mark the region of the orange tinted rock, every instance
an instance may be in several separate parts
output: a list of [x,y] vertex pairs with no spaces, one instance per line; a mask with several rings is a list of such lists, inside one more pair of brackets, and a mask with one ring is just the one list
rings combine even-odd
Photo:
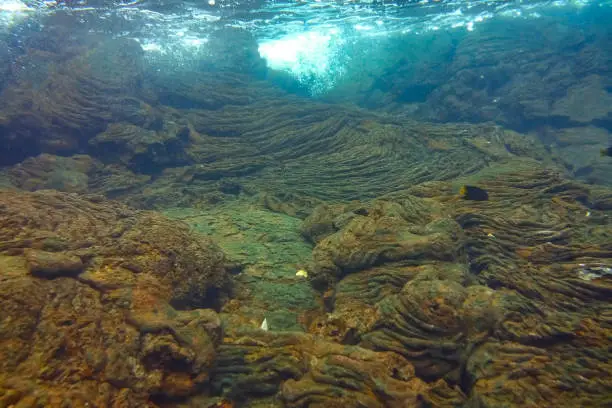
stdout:
[[[610,381],[610,362],[599,361],[595,354],[568,349],[564,355],[551,354],[546,348],[533,347],[507,342],[486,344],[476,350],[470,358],[466,367],[474,382],[471,403],[486,407],[495,407],[500,405],[537,407],[544,406],[566,407],[585,406],[606,406],[609,401],[609,394],[594,391],[598,389],[609,387]],[[579,365],[583,366],[579,371],[574,371]],[[583,365],[589,365],[589,369],[585,371]]]
[[459,226],[450,218],[441,216],[439,206],[436,202],[411,196],[407,196],[403,201],[378,201],[369,206],[364,206],[363,211],[357,214],[351,210],[348,218],[337,216],[334,221],[337,231],[318,242],[313,252],[314,276],[315,281],[332,282],[346,274],[368,268],[378,264],[410,260],[451,260],[457,256],[461,234]]
[[[135,211],[121,205],[97,199],[90,200],[56,192],[20,193],[3,191],[0,197],[0,219],[4,227],[0,236],[0,404],[56,406],[69,399],[74,406],[96,405],[135,407],[154,406],[157,399],[185,397],[201,391],[208,383],[216,346],[222,338],[219,318],[213,310],[197,308],[220,300],[213,295],[221,292],[226,282],[222,253],[212,242],[190,233],[184,225],[169,220],[158,214]],[[39,274],[56,279],[40,279]]]
[[389,352],[377,352],[354,346],[345,346],[329,342],[317,336],[294,333],[275,333],[260,331],[243,332],[241,338],[228,338],[220,349],[215,384],[231,397],[248,401],[259,396],[278,394],[286,407],[407,407],[418,407],[435,401],[437,406],[454,406],[461,403],[465,397],[459,389],[451,387],[442,381],[434,384],[428,384],[415,377],[414,369],[406,359],[397,354]]
[[41,277],[53,277],[65,275],[67,276],[79,274],[84,269],[84,265],[79,257],[38,250],[28,249],[24,251],[24,252],[29,272],[33,275]]

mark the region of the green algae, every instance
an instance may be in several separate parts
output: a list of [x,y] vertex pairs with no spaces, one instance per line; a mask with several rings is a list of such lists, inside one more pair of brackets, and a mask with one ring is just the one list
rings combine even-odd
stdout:
[[285,310],[280,310],[276,311],[273,311],[266,314],[267,323],[268,323],[269,330],[276,331],[300,331],[301,329],[297,319],[298,314]]
[[306,278],[296,276],[296,272],[310,261],[312,248],[300,233],[301,219],[259,208],[246,201],[238,200],[204,210],[185,208],[174,208],[164,213],[171,218],[179,219],[189,224],[194,231],[209,236],[222,248],[230,262],[240,264],[241,272],[234,277],[235,283],[242,288],[247,288],[250,294],[245,302],[252,316],[263,316],[267,319],[270,330],[301,330],[297,317],[305,311],[318,308],[317,295]]
[[295,275],[295,269],[309,260],[312,248],[302,237],[300,233],[301,219],[253,207],[248,203],[236,201],[206,210],[199,210],[187,208],[168,209],[165,214],[171,218],[180,219],[189,224],[194,231],[211,237],[224,251],[231,261],[239,262],[246,266],[253,265],[277,277],[290,277]]
[[306,281],[289,283],[279,282],[271,282],[261,279],[253,285],[255,298],[267,303],[271,306],[269,310],[275,310],[279,306],[296,311],[312,309],[316,307],[315,298],[316,294]]
[[509,176],[514,176],[521,171],[528,173],[535,167],[540,167],[535,160],[514,158],[513,159],[496,162],[495,165],[485,167],[476,172],[469,175],[463,176],[451,181],[453,188],[458,191],[461,186],[466,184],[471,185],[476,185],[482,182],[492,181]]

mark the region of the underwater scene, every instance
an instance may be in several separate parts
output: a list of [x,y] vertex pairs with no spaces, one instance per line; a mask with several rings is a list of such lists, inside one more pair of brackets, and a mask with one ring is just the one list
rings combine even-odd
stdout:
[[0,408],[451,408],[612,408],[612,0],[0,0]]

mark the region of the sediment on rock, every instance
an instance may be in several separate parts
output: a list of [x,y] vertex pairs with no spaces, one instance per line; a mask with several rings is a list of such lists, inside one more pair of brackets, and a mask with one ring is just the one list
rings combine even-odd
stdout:
[[[309,331],[343,344],[355,344],[369,349],[400,354],[414,365],[417,376],[428,381],[443,379],[450,384],[458,385],[470,396],[470,404],[493,406],[504,401],[514,404],[546,404],[549,399],[562,406],[601,404],[610,381],[604,346],[609,326],[607,300],[612,293],[610,285],[612,250],[609,212],[596,203],[606,198],[603,190],[568,180],[559,172],[532,161],[518,160],[491,166],[479,173],[459,179],[453,184],[441,182],[428,183],[392,193],[371,202],[319,207],[304,221],[303,232],[316,243],[313,253],[313,282],[320,287],[327,302],[329,314],[314,320]],[[550,377],[528,394],[515,392],[511,380],[498,390],[490,386],[492,379],[511,378],[527,382],[530,370]],[[462,183],[478,185],[489,192],[489,201],[462,200],[455,194]],[[552,378],[564,376],[600,379],[562,385],[554,382]],[[519,360],[523,352],[526,359],[522,369],[512,369],[516,363],[502,363]],[[454,222],[457,226],[444,229],[431,229],[430,224],[451,226]],[[442,236],[432,241],[427,234],[434,230]],[[483,365],[491,368],[492,373],[483,373]]]
[[214,310],[204,308],[220,306],[228,283],[221,250],[206,238],[191,233],[185,225],[154,213],[141,212],[103,199],[49,191],[30,193],[3,191],[0,195],[0,303],[0,406],[60,406],[67,400],[76,405],[143,407],[152,406],[158,401],[186,398],[206,389],[217,346],[222,338],[221,323]]

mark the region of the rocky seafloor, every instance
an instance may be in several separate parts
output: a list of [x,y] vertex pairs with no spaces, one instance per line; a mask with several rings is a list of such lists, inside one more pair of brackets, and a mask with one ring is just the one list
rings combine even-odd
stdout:
[[[10,78],[1,95],[0,257],[0,407],[612,407],[612,188],[576,180],[566,157],[533,134],[521,134],[496,124],[435,124],[345,105],[329,105],[293,96],[254,75],[229,72],[168,78],[146,73],[138,45],[120,39],[57,49],[47,45],[32,46],[22,59],[36,62],[42,71]],[[589,123],[553,132],[559,143],[592,138],[594,147],[605,142],[607,129]],[[488,201],[461,200],[457,190],[466,183],[488,190]],[[611,160],[593,151],[588,165],[604,174]]]

